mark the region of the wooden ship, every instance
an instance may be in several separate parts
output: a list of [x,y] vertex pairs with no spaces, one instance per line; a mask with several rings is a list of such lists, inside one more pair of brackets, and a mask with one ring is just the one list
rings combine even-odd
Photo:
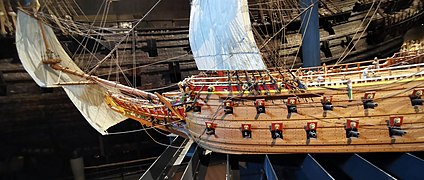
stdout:
[[[234,75],[207,78],[200,76],[185,79],[194,99],[198,98],[192,110],[186,113],[187,128],[192,138],[202,146],[213,151],[229,153],[307,153],[367,152],[409,151],[422,151],[422,118],[421,100],[422,86],[420,64],[424,58],[422,52],[412,52],[411,57],[393,57],[388,59],[383,66],[376,70],[372,77],[362,75],[370,61],[333,66],[325,74],[323,70],[329,67],[316,67],[317,72],[321,70],[322,74],[297,76],[301,79],[315,81],[307,85],[307,90],[302,90],[282,82],[278,73],[272,73],[262,76],[258,73],[246,76],[235,77]],[[391,66],[393,62],[399,63],[407,59],[420,63],[401,66]],[[252,87],[243,89],[243,85],[250,82]]]
[[[204,148],[216,152],[236,154],[309,153],[422,151],[424,147],[424,120],[422,116],[423,69],[424,52],[421,44],[417,44],[415,49],[401,52],[387,58],[354,63],[327,65],[303,68],[270,67],[262,60],[262,55],[253,38],[249,19],[247,1],[239,1],[226,4],[235,16],[223,16],[203,8],[202,1],[193,1],[190,22],[190,44],[198,69],[206,71],[179,82],[179,92],[151,93],[93,75],[93,71],[112,54],[110,53],[88,72],[82,71],[73,61],[61,46],[52,29],[41,17],[34,18],[31,13],[20,11],[17,16],[16,44],[20,58],[24,67],[40,87],[62,87],[75,105],[90,124],[102,134],[108,134],[108,128],[128,118],[137,120],[148,128],[152,127],[190,138]],[[198,22],[214,24],[217,19],[223,20],[214,33],[204,35],[206,31]],[[211,13],[214,17],[205,22],[201,21],[202,13]]]

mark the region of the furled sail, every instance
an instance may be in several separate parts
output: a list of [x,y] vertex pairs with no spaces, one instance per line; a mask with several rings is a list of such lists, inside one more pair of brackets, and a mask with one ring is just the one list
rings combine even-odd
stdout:
[[193,0],[191,7],[189,37],[191,49],[198,68],[200,70],[264,70],[266,67],[261,58],[258,47],[256,45],[251,28],[247,0]]
[[[80,77],[57,71],[42,62],[43,58],[46,58],[47,47],[54,57],[61,60],[60,65],[82,73],[82,71],[71,59],[62,47],[51,28],[23,12],[19,11],[17,16],[16,39],[16,45],[19,56],[25,69],[40,87],[57,87],[59,83],[85,81]],[[64,85],[63,88],[74,104],[79,110],[88,122],[101,134],[107,134],[106,130],[110,127],[126,119],[126,117],[115,112],[110,109],[104,100],[107,89],[97,84],[85,84],[83,85]],[[47,46],[44,42],[43,37],[43,33],[41,27],[43,27],[44,35]]]

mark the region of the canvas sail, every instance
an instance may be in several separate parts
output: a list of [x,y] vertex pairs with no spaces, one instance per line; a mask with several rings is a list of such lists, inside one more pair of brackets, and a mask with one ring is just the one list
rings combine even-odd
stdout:
[[102,134],[107,134],[107,129],[112,126],[126,119],[126,117],[112,110],[106,105],[105,100],[105,89],[97,84],[92,84],[88,85],[68,85],[63,87],[68,96],[84,117],[90,124],[92,127]]
[[265,70],[266,67],[262,60],[257,46],[253,37],[249,15],[247,0],[193,0],[191,7],[189,35],[190,44],[193,55],[199,70]]
[[[43,27],[46,40],[49,50],[53,51],[55,57],[63,60],[59,63],[64,67],[67,67],[81,73],[82,71],[71,59],[67,54],[56,37],[53,31],[49,26],[42,24],[40,26],[40,22],[32,17],[20,11],[19,11],[17,16],[16,39],[16,45],[19,57],[25,69],[40,87],[58,87],[57,83],[70,82],[87,81],[80,77],[57,71],[42,62],[42,58],[46,56],[46,45],[44,42],[41,27]],[[79,110],[88,122],[101,134],[107,134],[106,130],[110,127],[126,119],[126,117],[111,110],[105,102],[104,99],[107,89],[97,84],[86,84],[84,85],[65,85],[63,88],[74,104]]]
[[[54,70],[47,65],[43,64],[42,60],[46,55],[46,46],[44,42],[42,33],[39,21],[30,16],[18,10],[16,33],[16,45],[19,56],[25,69],[40,87],[58,87],[57,83],[66,82],[72,82],[79,81],[80,77],[74,77],[70,75]],[[42,24],[45,36],[50,50],[54,52],[54,56],[62,60],[61,65],[75,70],[79,72],[82,72],[80,68],[75,64],[67,54],[56,37],[52,29],[48,25]]]

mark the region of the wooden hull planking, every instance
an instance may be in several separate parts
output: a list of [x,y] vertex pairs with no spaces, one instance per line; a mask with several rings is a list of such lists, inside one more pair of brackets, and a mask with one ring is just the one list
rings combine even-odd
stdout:
[[[411,151],[424,151],[424,112],[420,106],[417,113],[411,104],[409,96],[415,88],[424,88],[424,82],[422,78],[415,79],[411,78],[400,81],[395,80],[382,83],[373,83],[361,84],[362,88],[354,86],[353,100],[349,103],[346,88],[339,90],[320,88],[308,91],[309,93],[322,94],[326,96],[332,96],[334,107],[333,111],[328,111],[326,117],[323,117],[323,109],[320,101],[323,97],[300,98],[297,107],[298,113],[294,113],[287,119],[286,99],[275,100],[269,100],[265,102],[266,113],[257,114],[253,100],[235,100],[233,114],[225,114],[222,107],[223,94],[216,94],[210,95],[208,103],[204,103],[200,112],[188,112],[186,122],[192,138],[203,147],[217,152],[235,154],[302,153],[367,152],[388,152]],[[387,121],[391,115],[405,116],[401,128],[408,133],[406,135],[394,137],[390,137]],[[363,103],[361,99],[366,91],[376,90],[375,101],[379,105],[374,109],[364,110]],[[347,138],[345,127],[348,118],[359,122],[359,138]],[[279,138],[275,139],[271,138],[271,125],[274,121],[283,123],[283,139]],[[317,122],[317,138],[307,139],[305,128],[308,122]],[[242,124],[251,124],[251,138],[242,138]],[[205,134],[206,122],[213,122],[216,126],[214,135]]]

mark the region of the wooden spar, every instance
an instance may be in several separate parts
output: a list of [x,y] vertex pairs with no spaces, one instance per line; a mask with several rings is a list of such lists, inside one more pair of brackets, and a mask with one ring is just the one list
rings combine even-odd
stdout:
[[91,79],[99,83],[107,85],[111,87],[114,87],[122,91],[139,96],[140,96],[148,100],[159,100],[158,96],[155,95],[155,94],[147,92],[134,88],[129,87],[118,83],[99,78],[95,76],[91,76],[86,74],[84,75],[90,76]]
[[72,70],[68,68],[64,67],[59,64],[55,63],[57,64],[52,64],[49,66],[53,69],[64,72],[65,73],[70,74],[83,78],[90,80],[91,78],[91,76],[81,72],[75,71],[77,70]]
[[155,92],[156,95],[161,102],[167,107],[176,115],[177,115],[177,117],[183,120],[184,119],[185,119],[179,112],[175,110],[169,101],[159,94],[160,93]]
[[54,69],[65,73],[74,75],[83,78],[112,87],[114,87],[122,91],[139,96],[140,96],[148,100],[159,100],[157,96],[154,94],[147,92],[134,88],[129,87],[118,83],[99,78],[99,77],[89,75],[82,72],[80,72],[64,67],[59,64],[55,63],[57,64],[53,64],[49,65]]
[[43,25],[41,21],[42,20],[38,20],[42,35],[43,39],[46,49],[46,51],[49,50],[49,46],[47,42],[47,40],[45,36],[45,33]]
[[95,82],[89,81],[82,81],[80,82],[68,82],[56,83],[56,85],[64,86],[69,85],[84,85],[91,84],[95,84]]

